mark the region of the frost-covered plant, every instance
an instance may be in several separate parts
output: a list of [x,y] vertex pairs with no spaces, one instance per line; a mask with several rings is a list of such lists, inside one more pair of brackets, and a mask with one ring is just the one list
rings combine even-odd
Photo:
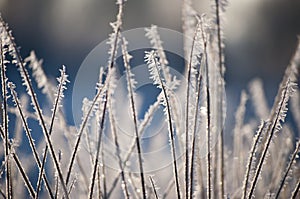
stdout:
[[[82,108],[82,121],[78,129],[66,122],[63,109],[64,92],[69,82],[65,65],[60,71],[56,87],[48,79],[43,70],[42,61],[38,60],[34,52],[23,60],[7,24],[0,17],[0,35],[1,98],[2,118],[0,129],[1,143],[0,157],[3,161],[0,168],[0,195],[4,198],[139,198],[249,198],[257,197],[284,198],[297,198],[300,186],[299,163],[297,159],[300,146],[300,142],[295,140],[295,128],[299,133],[300,115],[299,91],[297,84],[300,67],[300,41],[281,82],[272,109],[268,107],[261,80],[255,79],[249,85],[249,89],[242,90],[240,104],[237,108],[233,133],[233,148],[224,142],[225,96],[224,86],[225,62],[222,26],[227,2],[223,0],[213,0],[213,15],[198,14],[193,8],[192,1],[184,0],[182,6],[182,18],[184,38],[185,66],[184,77],[187,83],[170,73],[171,66],[156,25],[145,29],[145,36],[153,48],[145,52],[144,60],[148,67],[150,78],[159,91],[155,101],[148,108],[140,119],[138,97],[136,90],[136,81],[130,64],[131,56],[127,46],[130,45],[122,33],[122,19],[125,0],[117,0],[118,12],[116,21],[111,23],[112,31],[108,40],[109,45],[107,66],[99,68],[99,80],[95,86],[95,94],[92,99],[84,98]],[[161,123],[167,125],[151,143],[144,144],[143,135],[147,130],[157,131],[150,123],[156,119],[155,113],[163,108],[164,117]],[[120,100],[116,92],[117,82],[116,63],[117,57],[122,57],[126,80],[125,97]],[[7,75],[7,66],[17,66],[24,87],[31,102],[31,107],[26,103],[15,83]],[[154,157],[148,157],[144,151],[159,145],[165,145],[167,149]],[[155,170],[151,169],[156,162],[167,160],[173,163],[167,168]],[[245,120],[248,105],[251,101],[255,109],[255,117]],[[48,111],[41,107],[38,93],[47,97],[47,103],[52,109]],[[26,139],[19,139],[17,132],[17,121],[21,121]],[[290,111],[297,124],[292,127],[284,121]],[[125,122],[127,130],[132,133],[133,137],[122,134],[118,126]],[[21,150],[28,143],[31,150],[29,154]],[[176,93],[185,99],[182,104],[176,100]],[[42,139],[35,141],[34,134],[42,133]],[[125,110],[116,110],[116,104],[121,105]],[[213,140],[219,137],[217,145],[213,148]],[[180,107],[184,107],[183,117],[180,117]],[[128,110],[130,117],[126,117],[122,114]],[[292,109],[288,110],[290,98]],[[110,168],[115,163],[117,170]],[[42,91],[37,92],[34,84]],[[107,141],[107,137],[111,138],[112,143]],[[206,154],[203,159],[203,148]]]

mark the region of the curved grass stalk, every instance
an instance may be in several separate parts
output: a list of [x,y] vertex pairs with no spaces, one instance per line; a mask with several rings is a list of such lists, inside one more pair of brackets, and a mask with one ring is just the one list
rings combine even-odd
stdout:
[[[19,171],[23,179],[24,183],[27,188],[28,191],[32,198],[34,198],[36,194],[34,189],[30,182],[30,181],[23,167],[22,166],[21,162],[18,157],[16,153],[14,152],[13,151],[13,147],[11,143],[9,143],[8,146],[11,152],[11,154],[10,154],[14,160]],[[1,137],[4,141],[5,138],[5,135],[3,130],[1,126],[0,128],[0,133]],[[4,198],[8,197],[10,196],[7,196]]]
[[[149,123],[150,123],[152,118],[153,118],[153,115],[155,112],[159,107],[163,98],[163,95],[161,94],[160,93],[157,97],[156,101],[151,105],[149,107],[147,112],[145,113],[144,118],[140,123],[139,128],[139,135],[140,137],[143,135],[144,131]],[[136,145],[136,140],[134,139],[131,144],[128,152],[125,157],[124,161],[123,162],[123,167],[124,169],[126,165],[129,160],[134,149]],[[115,177],[110,190],[108,192],[108,197],[109,197],[116,187],[118,181],[120,176],[121,176],[121,173],[120,173]]]
[[208,68],[207,66],[206,71],[206,83],[207,107],[207,146],[207,198],[210,199],[211,197],[212,188],[211,181],[212,176],[211,173],[212,166],[211,165],[211,142],[211,128],[212,130],[211,121],[211,97],[209,85]]
[[36,192],[35,192],[25,171],[22,166],[21,162],[18,157],[15,153],[12,153],[13,158],[21,174],[25,184],[32,198],[35,198]]
[[224,182],[225,184],[224,177],[224,172],[225,168],[224,159],[224,127],[222,126],[223,120],[224,109],[223,105],[224,101],[223,97],[224,77],[225,70],[224,61],[224,56],[223,47],[224,45],[222,35],[221,17],[222,9],[224,10],[227,3],[226,0],[215,0],[215,12],[217,31],[217,42],[219,69],[220,78],[218,84],[219,84],[218,89],[219,97],[220,97],[218,105],[219,106],[220,124],[221,131],[220,134],[220,142],[219,146],[220,160],[220,198],[224,198],[225,197]]
[[3,198],[7,198],[6,197],[5,193],[1,190],[0,189],[0,194]]
[[9,51],[14,60],[13,63],[17,66],[19,67],[21,76],[23,81],[23,82],[27,88],[27,91],[31,98],[33,105],[35,111],[38,117],[39,122],[42,128],[47,144],[48,145],[50,149],[50,153],[60,180],[63,188],[64,193],[66,198],[69,199],[68,193],[65,182],[64,181],[61,168],[57,159],[54,148],[43,117],[42,111],[39,104],[35,93],[31,83],[30,77],[29,77],[27,69],[26,69],[22,58],[19,52],[13,37],[8,27],[5,23],[1,17],[0,18],[0,22],[5,30],[6,33],[9,41]]
[[81,140],[82,135],[90,117],[92,112],[94,111],[96,104],[98,104],[99,98],[103,93],[104,92],[106,92],[106,89],[107,83],[110,79],[111,73],[109,73],[104,85],[102,85],[97,89],[97,93],[94,98],[91,105],[88,110],[82,121],[78,135],[73,149],[70,161],[67,172],[66,183],[67,185],[69,182],[70,178],[74,162],[75,162],[75,158],[79,149],[79,145]]
[[192,199],[193,197],[193,188],[194,174],[194,170],[196,147],[196,138],[197,124],[199,109],[200,97],[201,93],[200,91],[202,83],[202,78],[201,67],[202,55],[200,58],[199,64],[200,62],[200,67],[197,81],[197,85],[196,104],[196,110],[194,115],[193,134],[192,145],[191,158],[190,177],[190,193],[189,198]]
[[296,145],[295,151],[293,152],[292,157],[291,157],[288,165],[284,173],[284,175],[282,179],[279,187],[276,193],[275,198],[279,198],[279,195],[281,191],[284,187],[286,178],[288,177],[289,171],[290,171],[295,160],[297,156],[298,152],[300,148],[300,141],[298,141]]
[[[5,72],[6,74],[5,57],[6,49],[4,49],[4,45],[2,41],[3,40],[2,35],[4,33],[1,33],[0,44],[0,52],[1,60],[0,58],[1,66],[1,72],[2,92],[3,104],[2,108],[3,110],[2,123],[4,130],[4,141],[5,159],[10,157],[9,156],[9,141],[8,122],[8,114],[7,107],[8,109],[7,100],[7,80]],[[12,181],[11,176],[9,166],[10,168],[10,163],[9,159],[7,160],[6,161],[6,187],[6,195],[8,198],[12,198],[12,194],[11,179]]]
[[195,15],[198,13],[194,10],[192,0],[183,0],[182,3],[182,11],[181,9],[182,17],[182,28],[184,35],[184,50],[185,58],[188,59],[188,57],[192,48],[192,40],[195,30],[197,22],[195,18]]
[[[53,130],[54,123],[56,116],[56,115],[59,110],[59,106],[62,99],[64,97],[63,92],[66,88],[65,86],[67,82],[69,82],[67,78],[65,66],[63,66],[61,70],[61,76],[57,79],[59,83],[57,90],[55,102],[54,100],[54,107],[52,113],[50,125],[49,130],[49,135],[51,135]],[[44,168],[48,151],[48,145],[46,145],[46,147],[44,151],[42,163],[37,183],[37,190],[36,199],[38,198],[39,190],[40,190],[41,182],[42,175],[44,175]]]
[[146,52],[145,58],[145,62],[149,65],[150,73],[154,82],[153,84],[158,86],[162,91],[164,97],[163,102],[164,107],[165,105],[165,112],[167,116],[167,120],[169,129],[169,136],[170,140],[172,157],[173,161],[173,166],[174,176],[176,187],[177,198],[180,199],[181,197],[179,182],[178,168],[177,164],[175,146],[175,135],[173,127],[170,107],[168,94],[167,93],[167,89],[160,74],[159,62],[158,62],[155,51],[150,51],[152,52]]
[[[186,95],[185,118],[185,191],[186,199],[189,195],[189,182],[190,184],[189,175],[189,129],[189,114],[190,90],[192,75],[196,75],[197,74],[192,74],[193,61],[194,53],[196,39],[198,32],[198,28],[199,30],[200,23],[198,23],[193,37],[191,50],[190,54],[189,61],[187,69],[187,80]],[[197,113],[197,108],[196,111]]]
[[[154,112],[157,110],[160,104],[160,102],[162,99],[162,95],[158,95],[157,99],[148,109],[148,110],[145,115],[143,120],[140,122],[139,129],[139,135],[140,137],[143,135],[144,131],[147,126],[148,122],[149,124],[150,122],[153,117]],[[136,139],[134,139],[131,144],[128,152],[125,156],[124,160],[122,164],[122,168],[125,168],[128,161],[136,145]],[[109,197],[116,187],[117,183],[119,179],[119,176],[121,176],[121,172],[115,177],[110,190],[108,192],[108,197]]]
[[104,187],[105,193],[102,193],[101,188],[101,174],[100,169],[98,166],[97,179],[97,184],[98,188],[97,186],[98,190],[98,198],[103,198],[105,194],[106,197],[107,195],[106,190]]
[[[121,28],[122,23],[123,5],[125,2],[125,0],[118,0],[117,3],[119,5],[119,9],[117,17],[117,21],[113,23],[111,23],[112,29],[113,27],[113,32],[110,36],[109,41],[108,43],[111,45],[111,49],[109,51],[110,56],[108,65],[108,69],[111,69],[113,68],[116,55],[118,46],[119,36]],[[98,92],[94,99],[90,108],[81,125],[78,137],[72,154],[71,159],[67,173],[66,184],[68,184],[71,172],[78,149],[82,134],[85,127],[92,111],[102,91],[100,93],[98,90]],[[104,103],[105,103],[104,107],[106,107],[107,99],[107,95],[105,95],[105,98]],[[108,86],[109,82],[107,78],[104,85]],[[110,70],[109,70],[109,74],[110,74]]]
[[101,175],[99,166],[100,167],[101,165],[102,169],[102,175],[103,191],[103,195],[105,199],[107,196],[107,179],[106,174],[104,154],[104,150],[103,147],[105,146],[102,146],[101,149],[101,159],[102,163],[98,166],[98,172],[97,170],[98,176],[98,180],[99,182]]
[[127,86],[129,94],[130,105],[134,124],[135,136],[137,150],[138,154],[138,158],[140,174],[142,191],[143,199],[146,199],[146,194],[145,181],[142,156],[142,147],[140,142],[140,138],[138,129],[138,125],[136,107],[134,97],[134,93],[133,88],[134,90],[134,84],[135,80],[133,79],[133,75],[131,72],[129,64],[130,56],[128,53],[127,48],[127,42],[123,36],[122,45],[122,49],[124,64],[126,72]]
[[[48,180],[45,173],[43,171],[43,165],[40,160],[37,150],[35,146],[34,141],[31,135],[31,130],[30,130],[26,121],[26,118],[22,110],[21,105],[18,99],[16,91],[14,90],[15,86],[14,84],[10,83],[9,82],[9,87],[11,91],[13,98],[13,100],[19,111],[19,112],[23,125],[26,135],[29,141],[30,146],[34,157],[38,167],[39,167],[40,171],[38,181],[39,183],[41,180],[41,178],[43,178],[45,182],[49,195],[52,198],[54,198],[54,196],[51,190],[51,188]],[[39,186],[37,186],[35,198],[38,198]]]
[[[117,16],[117,20],[115,24],[111,24],[114,30],[114,33],[112,33],[110,41],[112,47],[109,53],[111,55],[109,61],[109,69],[113,69],[115,57],[117,52],[118,43],[121,26],[122,22],[121,18],[123,11],[123,7],[124,1],[120,1],[122,2],[119,2],[119,12]],[[99,153],[101,138],[103,136],[100,136],[102,133],[104,125],[104,121],[107,104],[107,91],[105,91],[105,95],[103,112],[103,116],[101,122],[99,132],[100,130],[100,134],[98,138],[97,150],[96,155],[97,155],[95,161],[94,166],[94,170],[92,175],[92,179],[89,191],[89,198],[92,198],[93,192],[94,183],[93,179],[95,179],[98,161],[98,157]],[[93,103],[90,110],[89,111],[85,120],[84,119],[84,124],[81,131],[80,132],[80,138],[91,111],[96,102],[97,98],[100,96],[101,92],[98,92],[98,93],[95,99],[94,97]],[[106,78],[105,85],[109,86],[109,80],[107,79]],[[78,148],[80,140],[78,137],[78,141],[76,143],[77,148]],[[74,159],[71,163],[69,168],[71,169],[74,161]],[[74,153],[74,158],[76,154],[77,149]],[[71,172],[68,172],[69,177]],[[109,70],[109,74],[111,70]]]
[[153,191],[156,199],[160,198],[158,196],[158,194],[157,189],[155,185],[155,183],[152,177],[153,176],[149,176],[149,180],[150,180]]
[[253,162],[255,157],[255,153],[257,149],[258,144],[264,129],[266,124],[263,120],[262,122],[253,141],[252,147],[251,148],[249,157],[247,165],[247,167],[244,179],[243,188],[243,199],[246,199],[247,193],[248,184],[250,176],[251,168]]
[[[97,168],[99,165],[99,161],[100,149],[102,140],[102,136],[104,128],[105,115],[106,115],[107,100],[105,102],[104,102],[102,114],[100,122],[98,131],[99,133],[97,142],[97,146],[96,155],[95,154],[93,169],[91,182],[89,190],[89,199],[92,199],[93,197],[93,192],[96,179]],[[107,90],[105,93],[105,98],[107,99],[107,94]]]
[[[116,155],[118,159],[119,166],[121,171],[120,173],[122,181],[122,187],[124,194],[125,198],[128,199],[130,198],[128,187],[126,180],[125,175],[123,164],[121,156],[120,147],[119,143],[116,129],[115,124],[115,120],[113,112],[111,108],[110,108],[109,113],[110,120],[112,132],[113,139],[116,147]],[[110,106],[109,107],[112,107],[112,99],[109,97]],[[107,195],[109,196],[111,192],[110,190]],[[115,187],[114,185],[113,187]]]
[[[167,198],[170,193],[172,188],[175,186],[175,182],[174,181],[170,181],[165,189],[164,193],[163,194],[162,198]],[[180,164],[182,165],[179,165],[179,173],[181,173],[184,169],[184,165]]]
[[256,184],[257,184],[258,178],[263,167],[263,163],[265,162],[266,156],[273,137],[275,133],[279,131],[281,127],[280,121],[284,121],[285,117],[286,117],[287,105],[289,98],[293,91],[293,83],[290,82],[290,79],[288,79],[284,87],[279,89],[279,92],[282,91],[281,100],[276,109],[276,113],[275,117],[270,120],[271,124],[268,127],[268,132],[267,130],[268,135],[267,139],[265,143],[263,151],[257,167],[255,171],[255,174],[252,182],[251,185],[248,197],[249,199],[253,196]]
[[35,81],[37,84],[37,88],[40,89],[43,94],[45,94],[49,101],[51,103],[55,101],[55,99],[53,91],[55,90],[55,85],[54,87],[52,83],[49,83],[49,80],[44,72],[42,64],[43,64],[43,60],[38,60],[34,51],[31,51],[29,56],[24,59],[25,62],[28,63],[29,68],[32,70],[32,76]]
[[[289,65],[287,67],[285,71],[285,73],[279,87],[282,91],[283,90],[286,84],[286,82],[290,81],[294,81],[297,82],[297,77],[299,77],[300,69],[300,36],[298,36],[298,43],[296,49],[292,58]],[[270,112],[271,112],[269,117],[272,118],[273,118],[277,115],[276,110],[277,105],[280,103],[281,99],[281,92],[278,92],[276,96],[274,101],[273,106]]]
[[298,37],[298,44],[295,52],[291,61],[286,70],[282,81],[280,84],[278,92],[275,98],[273,106],[271,110],[270,117],[270,119],[272,123],[268,125],[267,132],[269,135],[264,143],[266,143],[265,144],[259,164],[256,170],[255,177],[251,185],[251,191],[250,189],[249,199],[252,196],[255,188],[256,183],[266,155],[268,147],[269,147],[271,140],[275,131],[277,131],[281,128],[280,124],[280,120],[284,119],[286,115],[285,113],[287,110],[286,106],[290,95],[293,90],[291,87],[293,86],[291,82],[292,81],[296,81],[300,70],[300,40]]
[[86,114],[83,118],[77,138],[74,145],[70,161],[67,172],[66,183],[67,185],[69,182],[70,178],[74,162],[75,162],[75,158],[79,149],[79,145],[85,128],[91,115],[94,110],[96,105],[97,105],[99,98],[105,91],[108,83],[107,83],[110,79],[111,73],[109,73],[104,85],[102,85],[97,89],[97,93],[94,98],[91,105],[88,110]]
[[[152,24],[150,28],[145,28],[146,33],[145,34],[145,35],[149,40],[153,48],[157,51],[159,59],[159,62],[161,65],[162,74],[164,78],[166,85],[170,87],[168,88],[171,90],[175,90],[180,84],[180,80],[176,80],[176,76],[172,76],[170,72],[170,68],[168,65],[169,61],[168,63],[167,57],[164,51],[163,44],[162,46],[163,43],[158,32],[157,27],[158,26]],[[180,131],[181,133],[181,122],[179,116],[179,114],[178,105],[174,96],[170,93],[169,97],[170,99],[170,103],[172,112],[171,113],[173,117],[174,123],[174,127]]]
[[299,179],[295,188],[293,192],[291,197],[292,199],[296,199],[297,196],[299,192],[300,188],[300,179]]
[[212,168],[211,163],[211,150],[211,128],[212,130],[211,121],[211,99],[210,88],[209,67],[208,61],[207,42],[207,36],[204,30],[204,23],[202,18],[200,18],[200,27],[204,50],[205,68],[206,92],[206,96],[207,116],[207,128],[206,132],[207,144],[206,146],[207,150],[207,198],[209,199],[211,198],[212,190],[211,179],[212,177],[211,172]]

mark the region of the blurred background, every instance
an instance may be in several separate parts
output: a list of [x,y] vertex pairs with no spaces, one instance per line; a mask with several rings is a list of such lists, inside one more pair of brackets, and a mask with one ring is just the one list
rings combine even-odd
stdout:
[[[295,49],[297,40],[297,34],[300,34],[300,1],[294,0],[230,0],[226,13],[224,27],[226,50],[226,77],[227,101],[236,105],[228,108],[228,117],[232,118],[238,102],[241,89],[247,88],[248,82],[255,77],[259,77],[263,79],[266,94],[271,105],[285,69]],[[117,10],[114,0],[24,0],[20,1],[14,0],[0,0],[0,9],[2,17],[9,25],[15,37],[17,45],[21,47],[21,53],[24,57],[28,56],[31,50],[35,51],[38,58],[44,59],[44,69],[48,77],[56,77],[62,64],[66,65],[70,77],[71,83],[66,93],[71,99],[72,87],[77,71],[86,56],[97,44],[106,39],[111,31],[109,23],[115,21]],[[141,27],[147,27],[152,24],[182,32],[181,25],[181,0],[128,0],[125,7],[123,26],[124,30]],[[210,5],[213,1],[194,1],[194,7],[198,12],[211,14],[212,10]],[[67,114],[68,120],[72,124],[72,114]],[[71,111],[71,103],[67,103],[67,111]],[[16,71],[10,75],[19,75]]]

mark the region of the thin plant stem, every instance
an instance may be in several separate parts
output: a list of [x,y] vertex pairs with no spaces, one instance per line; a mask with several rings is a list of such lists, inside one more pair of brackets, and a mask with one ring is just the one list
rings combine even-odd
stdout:
[[91,114],[96,104],[99,97],[102,93],[102,89],[104,88],[100,88],[98,91],[98,92],[94,98],[92,103],[87,113],[84,118],[79,131],[74,147],[72,153],[70,161],[67,172],[66,183],[67,185],[69,182],[70,178],[74,162],[75,162],[75,158],[77,154],[82,135],[87,124]]
[[[96,179],[97,168],[99,165],[99,157],[101,144],[103,131],[104,130],[104,126],[105,116],[107,104],[107,100],[105,100],[104,102],[102,115],[101,118],[100,125],[98,131],[99,132],[97,144],[97,148],[95,157],[94,162],[92,176],[91,182],[89,190],[89,199],[92,199],[93,197],[93,192]],[[107,99],[107,90],[105,93],[105,98]]]
[[37,115],[44,134],[44,136],[48,145],[50,149],[50,153],[52,157],[55,167],[61,182],[66,199],[70,199],[69,198],[67,190],[66,185],[64,182],[62,172],[56,156],[54,148],[52,142],[48,133],[42,112],[32,85],[28,73],[27,69],[26,69],[22,58],[14,41],[13,37],[10,32],[8,27],[5,23],[1,17],[0,18],[0,22],[3,26],[8,36],[10,43],[11,47],[11,54],[16,60],[16,65],[19,66],[21,75],[27,87],[28,92],[31,97],[32,102]]
[[200,58],[200,67],[197,82],[197,89],[195,114],[194,115],[193,134],[192,147],[191,158],[190,177],[190,193],[189,198],[192,199],[193,197],[193,193],[194,169],[194,164],[196,152],[196,139],[197,123],[198,119],[199,107],[201,91],[200,91],[202,83],[202,78],[201,67],[202,55]]
[[98,197],[99,199],[104,197],[103,196],[101,189],[101,174],[100,169],[98,166],[98,170],[97,175],[98,173],[97,178],[98,192]]
[[[206,73],[206,78],[207,86],[206,84],[207,106],[207,143],[207,190],[207,198],[211,199],[211,194],[212,190],[211,185],[211,150],[210,152],[211,148],[210,144],[211,140],[211,117],[210,93],[208,72],[207,72]],[[206,70],[207,71],[209,71],[208,70],[208,66]]]
[[102,162],[98,167],[98,173],[97,171],[98,175],[100,181],[100,178],[101,174],[99,166],[100,167],[101,165],[102,169],[102,173],[103,189],[103,197],[106,198],[107,198],[107,184],[105,164],[104,153],[104,148],[103,150],[104,145],[102,145],[101,150],[101,156]]
[[292,199],[296,199],[298,193],[300,189],[300,178],[299,178],[296,186],[293,192],[291,197]]
[[[167,198],[170,193],[171,193],[171,189],[175,186],[175,182],[174,181],[170,181],[166,187],[164,192],[162,198]],[[179,173],[181,173],[184,169],[184,165],[180,164],[182,165],[179,165]]]
[[247,193],[248,184],[250,176],[251,168],[253,161],[255,157],[255,153],[257,149],[258,144],[262,134],[265,127],[265,122],[263,121],[259,128],[255,137],[251,148],[249,157],[247,165],[246,173],[244,178],[243,193],[243,199],[246,199]]
[[[112,132],[113,138],[116,148],[116,154],[118,158],[118,160],[119,166],[121,171],[120,171],[122,182],[122,186],[125,198],[127,199],[131,196],[129,196],[128,186],[125,178],[125,174],[122,160],[121,156],[120,147],[116,130],[115,123],[114,115],[113,114],[111,109],[109,112],[110,116],[110,120],[112,128]],[[109,97],[110,101],[110,107],[112,107],[112,101]],[[109,193],[108,195],[110,195]],[[109,192],[110,194],[110,191]]]
[[[10,154],[14,160],[19,171],[27,188],[28,191],[32,198],[34,198],[36,194],[34,189],[30,182],[30,181],[23,167],[22,166],[21,162],[18,157],[16,153],[14,152],[13,152]],[[4,132],[1,127],[0,130],[0,134],[3,140],[4,140],[5,136]],[[13,147],[11,143],[10,142],[8,148],[9,146],[10,151],[12,151],[12,147]]]
[[159,198],[158,195],[154,182],[153,178],[151,177],[153,176],[149,176],[149,177],[152,187],[155,197],[157,199]]
[[[81,125],[80,129],[76,142],[74,150],[72,153],[71,160],[68,169],[66,181],[66,184],[68,184],[71,173],[75,158],[76,155],[78,150],[80,141],[81,141],[81,137],[83,133],[83,131],[86,126],[87,122],[94,107],[98,98],[101,94],[102,93],[98,91],[98,93],[95,97],[93,101],[93,103],[85,117]],[[119,11],[118,11],[116,27],[114,28],[115,32],[115,36],[112,47],[112,52],[109,60],[108,68],[111,69],[113,68],[114,64],[115,57],[117,52],[118,40],[121,28],[122,21],[123,5],[126,2],[122,1],[119,5]],[[107,84],[107,80],[106,78],[105,84]]]
[[288,79],[285,86],[280,103],[278,105],[278,109],[275,116],[274,120],[271,120],[272,123],[268,126],[268,135],[264,148],[257,167],[255,173],[250,189],[248,197],[250,199],[254,193],[255,188],[261,171],[263,167],[263,164],[265,161],[268,150],[271,143],[271,141],[276,131],[277,133],[278,129],[278,126],[280,122],[281,119],[282,121],[282,112],[284,112],[285,107],[290,94],[289,92],[290,86],[290,80]]
[[[16,105],[19,111],[20,116],[25,130],[25,132],[29,141],[29,143],[33,153],[33,155],[38,166],[40,170],[39,176],[44,179],[46,186],[47,189],[51,198],[54,198],[54,196],[51,190],[51,188],[48,180],[45,173],[43,173],[42,164],[39,157],[37,150],[35,146],[34,141],[31,135],[31,132],[26,121],[26,118],[22,110],[21,105],[18,99],[16,91],[14,89],[15,86],[11,83],[10,82],[9,87],[11,90],[12,95]],[[36,198],[37,198],[39,190],[37,188],[36,194]]]
[[176,159],[175,140],[175,135],[173,127],[171,112],[171,108],[169,102],[169,98],[167,92],[167,90],[160,74],[159,69],[159,63],[156,57],[155,52],[156,51],[153,51],[148,54],[149,58],[147,62],[149,63],[147,64],[153,64],[153,70],[156,70],[157,77],[153,77],[158,79],[154,80],[156,84],[160,85],[164,98],[165,105],[166,109],[167,119],[169,131],[169,135],[171,146],[171,150],[173,162],[173,168],[174,176],[176,187],[177,198],[180,199],[181,197],[179,182],[179,178],[177,161]]
[[4,192],[0,189],[0,195],[5,199],[6,199],[6,196]]
[[[185,191],[186,199],[189,195],[189,151],[189,113],[190,91],[190,87],[192,72],[192,62],[194,54],[195,40],[196,40],[197,32],[198,28],[195,29],[193,40],[192,43],[191,53],[190,51],[189,61],[187,69],[187,78],[186,97],[185,116]],[[199,22],[197,25],[197,27],[199,26]]]
[[218,103],[219,109],[219,113],[221,120],[219,121],[220,123],[220,130],[221,128],[220,137],[220,143],[219,147],[220,151],[220,186],[221,190],[220,194],[220,198],[224,198],[225,197],[224,184],[225,183],[224,178],[224,172],[225,168],[224,159],[224,140],[223,113],[224,109],[223,104],[223,88],[224,84],[223,82],[224,76],[224,72],[223,53],[222,43],[221,26],[221,19],[220,15],[221,9],[220,0],[215,0],[215,13],[217,29],[217,33],[218,51],[218,56],[220,79],[218,83],[219,84],[218,89],[220,95],[219,104]]
[[[2,108],[3,110],[2,125],[4,129],[4,144],[5,144],[4,148],[5,152],[5,159],[10,157],[9,156],[9,140],[8,123],[7,104],[7,80],[5,72],[6,72],[5,63],[4,47],[2,41],[2,37],[0,43],[1,68],[1,72],[2,90],[3,105]],[[10,186],[11,184],[11,176],[9,166],[10,168],[10,163],[9,159],[6,162],[6,196],[9,198],[13,197],[12,196],[12,187]]]
[[[50,125],[48,133],[49,133],[49,136],[51,136],[53,129],[54,123],[56,116],[56,115],[59,110],[59,106],[61,99],[63,96],[63,92],[65,88],[65,83],[69,81],[66,78],[65,69],[64,65],[63,68],[61,71],[61,75],[56,97],[52,114]],[[36,191],[37,189],[36,199],[37,199],[39,194],[41,183],[42,176],[44,175],[44,167],[46,162],[46,158],[48,150],[48,145],[46,145],[43,156],[43,161],[41,166],[40,171],[38,178],[37,186]]]
[[17,156],[13,153],[12,156],[13,154],[13,158],[21,174],[25,184],[26,184],[28,190],[32,198],[34,198],[36,194],[36,192],[35,192],[33,187],[32,186],[28,177],[25,171],[22,166],[21,162]]
[[[157,99],[149,108],[147,112],[150,114],[146,114],[144,118],[141,122],[139,128],[139,134],[140,138],[142,136],[147,125],[153,117],[154,112],[158,109],[162,96],[163,95],[159,95],[157,98]],[[130,148],[123,161],[122,166],[123,170],[125,168],[127,163],[129,160],[136,145],[136,139],[133,139],[132,144],[131,142]],[[116,187],[117,182],[118,184],[119,176],[120,178],[122,174],[121,172],[115,177],[110,190],[108,192],[108,197],[109,197]]]
[[55,182],[55,198],[59,197],[58,196],[59,185],[59,181],[58,177],[56,177]]
[[[173,160],[174,171],[175,177],[176,190],[177,194],[177,198],[179,199],[181,198],[179,182],[179,177],[178,173],[176,156],[175,147],[175,139],[173,130],[173,126],[171,116],[171,112],[169,103],[168,98],[167,92],[164,84],[161,79],[160,79],[164,96],[165,100],[166,100],[166,104],[168,117],[168,122],[170,134],[171,144]],[[157,64],[158,63],[155,63],[155,64],[156,68],[158,71]],[[156,62],[156,59],[155,61]]]
[[285,181],[288,176],[289,172],[290,171],[295,160],[297,156],[300,146],[300,141],[298,141],[294,152],[293,151],[292,157],[291,157],[288,165],[284,173],[284,175],[282,179],[279,187],[276,193],[275,198],[279,198],[279,195],[281,191],[284,187]]
[[211,199],[211,191],[212,193],[211,180],[212,176],[211,175],[211,145],[210,147],[211,137],[211,104],[210,85],[209,70],[208,61],[207,44],[206,35],[204,31],[203,23],[202,18],[200,18],[201,30],[201,34],[203,42],[204,50],[204,54],[206,69],[205,67],[206,83],[206,95],[207,115],[207,127],[206,134],[207,142],[206,146],[207,150],[207,198],[210,199]]
[[141,181],[142,193],[143,199],[146,199],[146,194],[145,181],[143,164],[142,153],[142,146],[141,146],[139,134],[137,120],[137,116],[135,103],[133,89],[132,75],[130,70],[128,53],[127,51],[125,38],[123,38],[122,42],[122,46],[123,58],[126,71],[126,76],[130,101],[130,105],[133,119],[135,134],[136,145],[138,154],[138,159],[140,174]]

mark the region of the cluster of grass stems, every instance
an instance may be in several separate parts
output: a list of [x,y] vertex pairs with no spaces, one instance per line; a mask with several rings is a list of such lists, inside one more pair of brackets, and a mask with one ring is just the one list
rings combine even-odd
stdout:
[[[156,25],[146,29],[146,36],[153,47],[151,51],[145,53],[145,62],[148,66],[151,79],[160,92],[156,100],[148,109],[143,118],[139,121],[136,92],[136,81],[130,65],[131,56],[127,50],[128,43],[122,33],[122,20],[125,1],[117,0],[118,9],[117,20],[111,24],[113,30],[109,38],[110,49],[108,53],[109,59],[107,66],[101,68],[94,98],[84,100],[82,122],[78,129],[66,122],[62,104],[65,90],[69,82],[65,66],[61,68],[56,87],[44,73],[42,65],[33,52],[24,60],[21,55],[7,24],[0,17],[0,42],[1,94],[2,119],[0,128],[2,146],[0,151],[3,162],[0,168],[0,197],[5,198],[87,198],[245,198],[297,198],[300,186],[300,174],[296,161],[300,146],[300,142],[295,140],[296,131],[300,132],[300,94],[297,83],[300,66],[300,41],[286,70],[271,109],[267,105],[261,80],[256,79],[249,83],[249,88],[241,93],[240,104],[237,108],[235,125],[232,136],[232,147],[224,145],[225,96],[224,83],[225,66],[222,24],[226,1],[217,0],[213,2],[213,16],[199,15],[194,11],[190,0],[183,0],[182,7],[183,31],[185,36],[184,47],[186,64],[185,79],[178,80],[170,72],[170,68]],[[162,172],[154,170],[150,172],[143,155],[143,135],[160,106],[162,106],[167,127],[162,133],[169,147],[172,164]],[[115,104],[121,102],[115,98],[116,76],[116,59],[120,55],[124,63],[129,107],[133,139],[129,140],[123,138],[118,127],[118,111],[114,110]],[[28,95],[19,98],[16,86],[7,76],[7,67],[17,67]],[[244,122],[248,99],[253,103],[255,117]],[[52,107],[51,111],[44,110],[46,106],[41,107],[37,93],[44,95]],[[290,111],[297,126],[292,127],[283,122]],[[114,158],[117,163],[118,170],[110,169],[107,157]],[[113,141],[114,149],[108,149],[103,135],[108,135]],[[31,153],[27,154],[20,149],[24,143],[29,143]],[[184,104],[178,104],[174,92],[184,97]],[[183,116],[180,120],[178,107],[184,107]],[[130,172],[130,167],[137,168],[137,172]],[[39,135],[39,140],[35,142],[34,135]],[[287,107],[292,105],[291,112]],[[164,158],[164,154],[156,159]],[[124,152],[124,146],[129,147]],[[118,54],[120,47],[122,54]],[[185,84],[179,82],[187,80]]]

